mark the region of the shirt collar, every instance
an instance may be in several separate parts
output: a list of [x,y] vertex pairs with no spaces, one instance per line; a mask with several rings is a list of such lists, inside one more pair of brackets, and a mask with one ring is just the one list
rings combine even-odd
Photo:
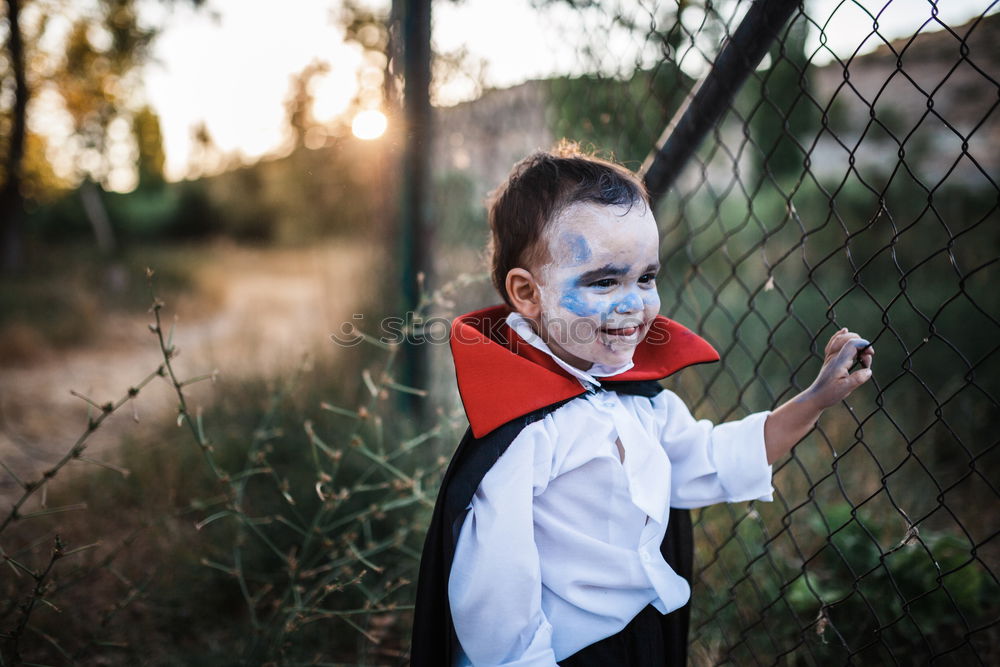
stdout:
[[[452,322],[450,342],[458,388],[474,437],[479,438],[518,417],[581,395],[589,389],[577,375],[557,364],[554,356],[528,343],[505,321],[511,309],[503,303],[458,316]],[[681,325],[658,314],[644,339],[639,343],[633,355],[634,368],[604,379],[604,387],[610,382],[630,383],[662,379],[687,366],[719,360],[719,356],[709,343]],[[596,378],[591,368],[586,375]]]
[[595,362],[587,372],[573,366],[554,354],[550,348],[535,332],[529,320],[515,311],[511,311],[506,318],[506,322],[522,339],[533,347],[547,354],[563,369],[579,380],[584,387],[588,389],[592,386],[600,386],[600,381],[595,378],[618,375],[634,367],[634,362],[630,359],[626,364],[616,367],[612,367]]

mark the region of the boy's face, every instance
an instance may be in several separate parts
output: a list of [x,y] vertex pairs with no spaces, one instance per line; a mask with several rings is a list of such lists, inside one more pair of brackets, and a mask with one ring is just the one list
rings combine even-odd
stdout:
[[659,240],[657,226],[648,206],[641,202],[630,206],[608,206],[592,203],[576,203],[563,211],[546,232],[545,237],[551,261],[540,268],[538,275],[541,311],[538,322],[540,334],[556,355],[576,367],[586,370],[596,363],[614,367],[630,362],[636,347],[645,336],[660,306],[655,280],[658,269]]

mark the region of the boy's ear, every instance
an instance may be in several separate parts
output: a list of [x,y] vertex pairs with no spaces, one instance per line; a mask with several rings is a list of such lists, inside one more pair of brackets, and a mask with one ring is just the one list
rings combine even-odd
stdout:
[[540,290],[535,279],[530,272],[522,268],[513,268],[508,271],[505,282],[506,291],[516,311],[526,318],[534,319],[539,316],[541,308]]

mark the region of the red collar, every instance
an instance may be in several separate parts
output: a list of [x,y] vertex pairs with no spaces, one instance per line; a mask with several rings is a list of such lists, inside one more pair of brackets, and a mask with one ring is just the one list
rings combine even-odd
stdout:
[[[469,313],[453,320],[451,331],[451,344],[459,390],[474,436],[479,438],[508,421],[538,409],[586,393],[579,381],[556,364],[550,356],[527,343],[506,324],[505,320],[510,310],[506,305],[498,305]],[[645,338],[637,347],[633,357],[634,366],[630,370],[601,380],[624,381],[659,380],[691,365],[719,360],[719,355],[709,343],[681,325],[658,314]]]

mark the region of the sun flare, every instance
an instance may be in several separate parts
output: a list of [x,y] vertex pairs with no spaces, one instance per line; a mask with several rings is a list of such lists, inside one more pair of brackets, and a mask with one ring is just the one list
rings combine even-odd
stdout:
[[364,140],[372,140],[381,137],[387,129],[387,117],[379,111],[375,110],[366,110],[360,112],[354,116],[352,123],[352,132],[358,138]]

